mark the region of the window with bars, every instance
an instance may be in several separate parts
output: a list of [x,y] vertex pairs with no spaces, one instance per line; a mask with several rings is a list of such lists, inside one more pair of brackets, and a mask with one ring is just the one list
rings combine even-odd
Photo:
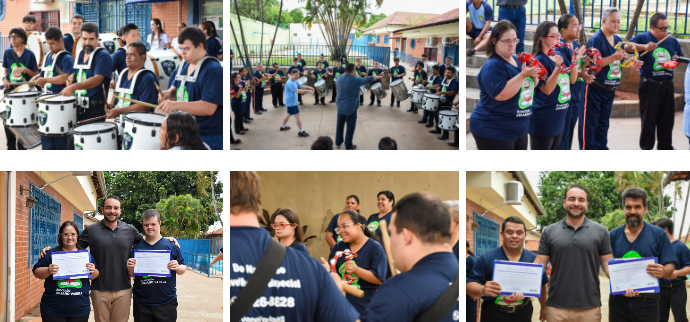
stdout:
[[30,221],[30,240],[28,261],[28,267],[31,268],[38,260],[42,249],[46,247],[55,247],[57,244],[58,233],[61,220],[61,205],[58,200],[32,183],[30,183],[30,190],[31,194],[36,200],[34,207],[30,209],[29,213]]
[[48,28],[53,27],[60,27],[60,21],[59,10],[42,10],[38,11],[29,11],[28,14],[33,15],[36,19],[36,24],[34,30],[38,32],[45,32]]
[[77,224],[80,234],[83,230],[83,217],[78,214],[79,213],[74,212],[73,217],[73,221]]
[[380,44],[380,35],[377,35],[376,38],[376,43],[379,44]]
[[389,35],[384,35],[384,44],[389,44]]
[[473,242],[476,258],[478,258],[487,252],[498,247],[500,241],[499,228],[499,224],[495,221],[473,210],[473,221],[478,225],[478,229],[474,231]]

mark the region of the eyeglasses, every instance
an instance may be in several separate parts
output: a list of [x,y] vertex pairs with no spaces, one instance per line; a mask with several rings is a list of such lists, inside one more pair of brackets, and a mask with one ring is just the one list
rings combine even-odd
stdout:
[[578,29],[578,30],[582,28],[581,27],[579,24],[575,24],[577,25],[570,26],[567,28]]
[[69,237],[73,238],[77,237],[77,234],[62,234],[62,237],[66,237],[71,238]]
[[16,35],[12,35],[8,36],[8,39],[11,39],[9,40],[17,38],[21,38],[20,36]]
[[559,39],[560,37],[560,35],[558,34],[554,34],[556,35],[550,35],[544,36],[544,38],[548,38]]
[[521,41],[519,39],[515,38],[516,39],[511,39],[499,40],[499,42],[501,42],[508,46],[515,44],[517,44]]
[[354,225],[354,223],[350,224],[345,224],[340,227],[335,228],[335,230],[336,234],[340,234],[340,230],[341,231],[347,230],[348,226]]
[[668,26],[664,27],[660,27],[652,26],[655,28],[663,31],[667,31],[669,27]]
[[289,224],[284,224],[284,223],[282,224],[272,224],[272,228],[275,229],[284,229],[286,226],[290,226],[294,224],[287,223]]

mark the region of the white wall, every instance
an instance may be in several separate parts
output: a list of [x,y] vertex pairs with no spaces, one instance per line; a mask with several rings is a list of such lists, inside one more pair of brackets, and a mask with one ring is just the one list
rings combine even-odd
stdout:
[[[299,24],[290,24],[290,34],[291,45],[327,45],[326,40],[322,32],[326,28],[321,24],[313,24],[309,30],[305,25]],[[354,34],[357,30],[352,29],[350,34]]]

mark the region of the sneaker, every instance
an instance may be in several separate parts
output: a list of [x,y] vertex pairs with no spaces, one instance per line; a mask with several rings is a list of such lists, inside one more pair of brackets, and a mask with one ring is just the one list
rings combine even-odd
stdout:
[[286,105],[282,104],[279,104],[279,106],[284,107]]
[[248,120],[244,120],[243,123],[247,124],[251,124],[252,123]]
[[264,112],[269,111],[267,109],[261,108],[260,111]]
[[418,123],[422,124],[427,123],[427,120],[422,119],[422,120],[417,121],[417,123]]
[[330,100],[329,103],[334,103],[337,101],[333,100]]
[[253,121],[255,119],[250,117],[249,117],[245,118],[250,121]]
[[378,102],[378,107],[382,107],[380,102],[379,104]]
[[273,108],[278,108],[278,106],[276,105],[272,105],[275,107]]
[[318,105],[319,102],[317,101],[319,100],[315,101],[316,102],[312,105]]
[[425,126],[429,128],[434,127],[434,124],[426,124]]
[[258,115],[264,114],[260,111],[254,111],[256,112],[253,114]]
[[302,137],[306,137],[310,135],[308,133],[304,131],[300,131],[299,133],[298,131],[298,136]]
[[291,128],[288,126],[284,126],[280,128],[280,132],[281,131],[289,130]]
[[397,102],[397,106],[399,109],[400,106],[400,102]]
[[418,110],[419,109],[415,108],[414,113],[417,114],[418,114]]
[[466,55],[469,56],[471,56],[475,54],[475,49],[473,48],[469,49],[466,50]]
[[436,129],[432,130],[430,130],[429,133],[436,134],[441,134],[442,132],[440,130]]
[[374,102],[372,102],[368,105],[370,106],[373,106]]
[[360,102],[360,106],[363,106],[363,102]]
[[301,102],[299,102],[299,105],[303,105],[303,103]]
[[357,149],[357,145],[352,145],[350,149],[347,150],[353,150]]
[[440,140],[445,140],[449,139],[448,135],[442,135],[437,138]]
[[406,110],[406,112],[413,112],[416,110],[413,108],[409,108],[411,109]]

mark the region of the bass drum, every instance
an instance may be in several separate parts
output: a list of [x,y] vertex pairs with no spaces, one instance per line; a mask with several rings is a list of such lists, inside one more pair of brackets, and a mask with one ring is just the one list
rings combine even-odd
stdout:
[[116,34],[112,33],[105,33],[99,35],[99,47],[103,47],[108,51],[111,56],[120,48],[125,47],[122,41]]
[[44,59],[50,52],[44,33],[36,32],[32,32],[28,35],[27,42],[27,48],[31,50],[34,54],[39,69],[42,69]]
[[147,54],[147,58],[144,67],[149,70],[153,71],[157,75],[159,84],[161,90],[167,90],[171,81],[169,80],[174,77],[173,71],[181,65],[183,61],[181,55],[179,55],[175,49],[169,49],[150,51]]

